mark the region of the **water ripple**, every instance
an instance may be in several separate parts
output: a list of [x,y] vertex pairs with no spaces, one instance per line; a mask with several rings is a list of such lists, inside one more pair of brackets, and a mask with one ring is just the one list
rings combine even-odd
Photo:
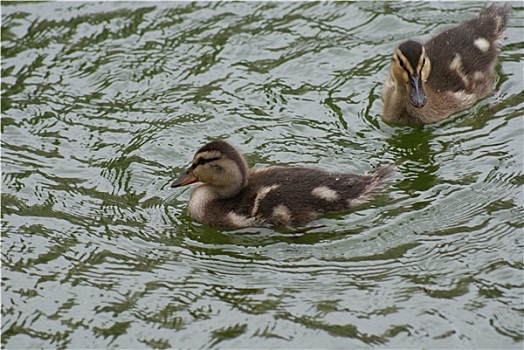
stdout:
[[[382,86],[395,45],[405,38],[424,39],[442,28],[474,16],[484,4],[415,2],[407,12],[405,3],[226,2],[2,3],[2,344],[4,348],[215,347],[303,348],[308,347],[407,347],[522,348],[522,331],[523,167],[521,7],[515,6],[497,67],[497,91],[468,110],[439,123],[420,127],[385,125],[380,119]],[[218,229],[193,222],[186,213],[190,190],[170,189],[170,181],[187,167],[196,148],[212,138],[227,138],[245,152],[250,165],[263,166],[278,164],[317,166],[328,170],[363,173],[382,163],[396,164],[397,173],[387,190],[360,208],[329,215],[301,228]]]

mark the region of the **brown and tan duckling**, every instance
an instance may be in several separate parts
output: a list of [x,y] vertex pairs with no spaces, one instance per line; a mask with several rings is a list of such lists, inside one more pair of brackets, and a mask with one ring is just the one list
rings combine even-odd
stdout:
[[315,219],[325,213],[345,210],[365,201],[375,192],[379,190],[394,170],[393,166],[382,166],[364,175],[358,175],[343,173],[332,173],[318,169],[301,167],[272,167],[249,169],[244,158],[235,148],[225,141],[213,141],[198,149],[188,170],[172,183],[171,187],[178,187],[197,182],[202,182],[191,194],[188,211],[190,216],[196,221],[210,225],[234,227],[259,226],[286,226],[303,224]]
[[386,122],[399,123],[432,123],[443,119],[454,113],[469,107],[492,92],[494,84],[499,41],[502,37],[508,21],[511,9],[509,4],[494,3],[490,7],[485,7],[477,17],[436,35],[424,44],[410,40],[400,44],[393,55],[389,75],[385,83],[383,93],[383,118]]

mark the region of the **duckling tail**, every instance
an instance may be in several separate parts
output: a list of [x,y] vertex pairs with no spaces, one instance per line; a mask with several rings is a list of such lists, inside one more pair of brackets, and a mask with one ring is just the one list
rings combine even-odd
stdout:
[[386,166],[381,166],[375,169],[368,173],[368,174],[372,176],[372,181],[367,189],[368,195],[375,193],[383,188],[387,182],[391,177],[395,171],[395,167],[392,165],[384,165]]
[[384,165],[386,166],[381,166],[375,169],[368,173],[375,179],[376,184],[378,185],[383,183],[390,178],[395,171],[395,167],[392,165]]
[[368,201],[371,197],[382,189],[395,170],[395,167],[392,165],[384,165],[386,166],[381,166],[369,172],[365,175],[366,181],[365,187],[358,197],[353,199],[349,202],[349,206],[352,207],[356,206]]
[[365,191],[364,195],[367,197],[374,194],[382,189],[391,177],[395,171],[395,167],[392,165],[384,165],[386,166],[381,166],[369,172],[368,174],[371,178],[371,180]]
[[499,3],[495,2],[489,6],[484,8],[478,17],[482,18],[492,19],[495,23],[495,35],[500,39],[503,35],[505,30],[510,16],[511,10],[511,3]]

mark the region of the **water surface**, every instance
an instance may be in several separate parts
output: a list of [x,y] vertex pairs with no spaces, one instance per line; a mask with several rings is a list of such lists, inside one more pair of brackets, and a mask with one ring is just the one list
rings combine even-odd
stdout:
[[[484,4],[472,2],[361,3],[271,2],[88,2],[2,3],[2,347],[7,348],[408,348],[523,348],[523,111],[523,3],[515,3],[501,54],[495,94],[443,122],[425,126],[390,126],[380,120],[382,86],[395,45],[407,38],[425,40],[440,29],[475,16]],[[326,216],[311,226],[297,230],[258,228],[234,230],[220,229],[192,222],[186,210],[191,188],[170,189],[170,181],[185,169],[199,146],[212,139],[225,138],[245,152],[251,165],[264,166],[277,164],[317,166],[328,170],[362,173],[384,163],[397,164],[398,172],[387,190],[356,210]]]

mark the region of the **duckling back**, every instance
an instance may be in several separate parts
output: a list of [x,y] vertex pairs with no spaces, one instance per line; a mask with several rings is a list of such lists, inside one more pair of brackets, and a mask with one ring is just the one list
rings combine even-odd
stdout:
[[497,61],[499,41],[502,37],[509,18],[510,4],[503,4],[495,3],[483,9],[479,16],[456,27],[442,32],[430,40],[424,45],[428,56],[432,64],[431,73],[426,83],[435,91],[444,91],[459,92],[474,95],[470,100],[474,101],[483,97],[491,92],[495,75],[494,69]]

